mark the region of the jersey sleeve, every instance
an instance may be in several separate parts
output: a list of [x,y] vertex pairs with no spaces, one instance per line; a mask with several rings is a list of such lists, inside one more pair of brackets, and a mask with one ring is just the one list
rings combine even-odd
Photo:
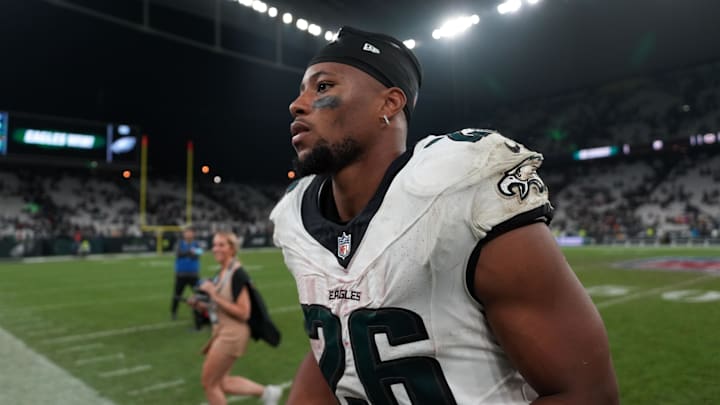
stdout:
[[548,190],[538,173],[543,161],[543,156],[497,133],[488,135],[482,152],[478,152],[471,169],[471,176],[474,180],[471,197],[471,227],[476,236],[486,242],[501,234],[522,226],[537,222],[549,223],[552,218],[553,208],[550,203]]
[[465,129],[445,135],[428,137],[420,141],[415,149],[418,167],[408,182],[407,190],[414,194],[431,198],[440,195],[450,196],[442,200],[445,207],[462,206],[461,220],[454,209],[449,211],[446,221],[454,223],[458,219],[469,225],[478,240],[489,240],[500,234],[521,226],[540,221],[548,223],[552,216],[552,208],[548,199],[548,190],[537,172],[543,161],[543,156],[494,131],[477,129]]

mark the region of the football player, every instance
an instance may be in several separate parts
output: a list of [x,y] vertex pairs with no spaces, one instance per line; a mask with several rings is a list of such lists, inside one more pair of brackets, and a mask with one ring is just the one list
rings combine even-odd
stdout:
[[422,79],[420,64],[411,51],[395,38],[344,27],[335,41],[326,46],[310,61],[301,83],[299,96],[290,104],[292,143],[297,153],[296,169],[301,176],[270,214],[275,226],[274,242],[282,248],[285,262],[296,281],[312,350],[300,365],[288,400],[290,405],[309,404],[611,404],[618,403],[618,392],[604,325],[597,311],[559,249],[547,225],[553,216],[547,189],[537,173],[543,156],[491,130],[468,129],[425,138],[406,151],[407,127],[413,113]]

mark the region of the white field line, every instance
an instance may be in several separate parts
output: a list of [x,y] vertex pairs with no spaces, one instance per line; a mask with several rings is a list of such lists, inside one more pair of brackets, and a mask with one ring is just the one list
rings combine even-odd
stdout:
[[130,391],[127,394],[131,396],[134,396],[147,393],[148,392],[161,390],[181,385],[185,383],[184,379],[179,379],[171,381],[158,383],[156,384],[139,389]]
[[[47,344],[64,343],[69,342],[96,339],[97,338],[131,334],[138,332],[163,329],[181,326],[185,325],[174,320],[167,322],[150,324],[126,328],[102,331],[73,335],[57,337],[44,340],[40,343]],[[270,314],[290,312],[297,310],[300,310],[299,305],[292,305],[294,306],[277,307],[279,308],[270,309]]]
[[282,313],[297,311],[300,312],[301,308],[299,304],[295,305],[282,307],[280,307],[268,310],[271,314]]
[[28,336],[32,337],[48,335],[54,335],[62,333],[68,330],[64,327],[61,328],[55,328],[51,329],[45,328],[37,330],[33,330],[33,331],[27,333]]
[[82,359],[76,360],[75,363],[77,365],[83,365],[101,362],[117,359],[125,359],[124,353],[116,353],[116,354],[100,356]]
[[17,330],[21,332],[24,332],[40,328],[46,328],[52,326],[52,322],[45,320],[39,319],[31,322],[13,322],[8,325]]
[[150,365],[140,365],[133,367],[120,369],[104,372],[98,373],[99,376],[103,378],[108,378],[112,377],[123,376],[140,372],[148,370],[153,367]]
[[271,287],[281,286],[286,285],[295,285],[295,281],[293,280],[284,280],[286,281],[269,282],[271,283],[254,284],[255,287],[261,290],[270,288]]
[[[78,261],[78,262],[85,261],[90,261],[121,260],[133,259],[137,258],[146,257],[159,258],[155,252],[142,252],[144,253],[105,254],[90,255],[83,259],[79,258],[76,256],[54,256],[23,258],[20,262],[28,264],[37,264],[57,262]],[[161,259],[164,256],[160,256]]]
[[59,337],[43,340],[41,344],[51,344],[72,342],[77,341],[90,340],[98,338],[114,336],[131,334],[139,332],[185,326],[185,324],[174,321],[165,322],[131,327],[120,329],[116,329],[80,334]]
[[14,325],[20,325],[26,323],[39,322],[44,320],[38,317],[33,316],[24,312],[22,308],[4,308],[2,313],[0,311],[0,320],[7,323],[8,322]]
[[70,403],[74,405],[113,405],[110,401],[102,397],[98,393],[81,381],[43,356],[30,349],[26,344],[0,327],[0,358],[2,362],[0,369],[0,403],[15,404],[47,404]]
[[716,274],[708,274],[703,276],[684,281],[647,290],[642,291],[617,298],[608,300],[601,302],[596,305],[597,308],[604,308],[629,301],[634,300],[666,291],[672,289],[689,285],[701,283],[709,280],[715,278],[715,279],[720,278],[720,275]]
[[[141,258],[147,258],[153,261],[159,261],[166,260],[171,264],[174,257],[173,252],[167,252],[158,256],[156,252],[143,252],[139,253],[126,253],[104,254],[92,254],[83,259],[76,256],[52,256],[24,258],[18,261],[24,264],[38,264],[58,262],[78,261],[76,262],[91,261],[99,262],[102,264],[109,264],[117,261]],[[281,249],[274,247],[265,247],[261,248],[244,248],[243,251],[255,253],[272,253],[279,252]],[[24,267],[18,267],[17,270],[26,271]]]
[[63,349],[57,351],[58,354],[65,353],[85,351],[91,350],[102,347],[105,345],[101,343],[91,343],[89,344],[79,345],[70,347]]
[[[89,290],[93,291],[97,290],[112,289],[119,287],[149,286],[167,284],[171,290],[172,276],[168,279],[142,280],[132,280],[112,282],[103,281],[95,283],[89,282],[85,282],[80,285],[69,285],[46,288],[36,288],[30,291],[19,291],[3,293],[3,297],[11,298],[14,297],[25,297],[37,295],[49,295],[57,293],[68,294],[81,294]],[[173,292],[170,290],[169,295]]]
[[133,297],[109,300],[82,301],[69,303],[40,305],[32,307],[24,307],[20,309],[23,311],[33,312],[42,311],[70,308],[74,307],[93,306],[112,304],[120,303],[135,302],[149,301],[166,298],[169,299],[172,294],[156,294],[140,297]]

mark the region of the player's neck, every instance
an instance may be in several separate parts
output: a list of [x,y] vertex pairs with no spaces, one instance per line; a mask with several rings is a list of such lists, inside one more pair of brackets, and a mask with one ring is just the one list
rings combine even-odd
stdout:
[[394,160],[404,152],[404,147],[383,150],[377,153],[370,153],[356,162],[346,167],[332,177],[332,191],[335,204],[341,221],[348,222],[362,211],[376,192],[388,168]]

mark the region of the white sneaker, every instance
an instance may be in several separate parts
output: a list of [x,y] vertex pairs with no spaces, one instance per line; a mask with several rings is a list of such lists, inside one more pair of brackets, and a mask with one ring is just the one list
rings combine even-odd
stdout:
[[260,397],[264,405],[277,405],[282,395],[283,391],[281,387],[273,385],[267,385],[264,390],[263,395]]

